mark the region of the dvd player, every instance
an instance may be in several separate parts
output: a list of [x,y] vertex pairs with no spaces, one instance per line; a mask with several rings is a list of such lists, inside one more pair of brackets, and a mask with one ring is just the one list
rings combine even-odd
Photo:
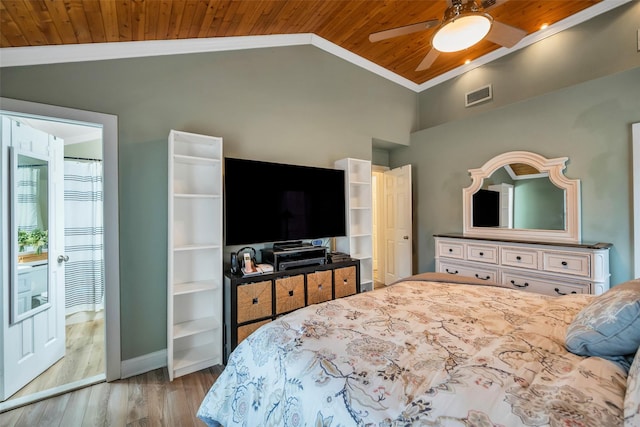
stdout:
[[317,257],[319,258],[305,258],[296,260],[282,261],[278,263],[277,267],[277,271],[282,271],[287,270],[293,268],[298,268],[306,266],[315,265],[322,265],[326,263],[326,258],[322,257],[323,258]]
[[327,263],[326,248],[303,244],[282,246],[274,244],[274,248],[262,249],[262,261],[273,265],[275,270],[278,271],[312,265],[322,265]]

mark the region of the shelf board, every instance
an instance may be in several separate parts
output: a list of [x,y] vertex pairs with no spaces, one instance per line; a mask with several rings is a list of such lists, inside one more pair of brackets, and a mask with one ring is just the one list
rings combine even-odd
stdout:
[[173,294],[174,296],[206,291],[214,290],[219,288],[219,282],[216,280],[205,280],[201,281],[197,281],[185,283],[174,284],[174,289]]
[[351,238],[370,237],[372,237],[372,234],[370,233],[355,233],[350,235]]
[[190,245],[183,245],[174,247],[174,251],[176,252],[185,251],[204,250],[211,249],[220,249],[222,245],[212,244],[192,244]]
[[371,206],[350,206],[349,209],[354,210],[366,210],[371,209]]
[[[196,368],[195,370],[201,369],[221,362],[220,345],[212,342],[207,344],[175,352],[174,357],[174,362],[173,366],[174,372],[187,371],[192,367]],[[187,372],[176,375],[179,376]],[[202,368],[197,368],[201,366]]]
[[370,182],[368,181],[350,181],[349,184],[352,185],[370,185]]
[[175,324],[173,328],[174,329],[173,340],[184,337],[193,335],[204,332],[217,330],[220,326],[220,325],[214,316],[197,319],[176,324]]
[[173,158],[175,162],[186,164],[194,164],[209,165],[213,165],[221,163],[221,160],[216,158],[203,157],[177,154],[174,154]]
[[176,198],[195,199],[218,199],[222,197],[221,195],[217,194],[210,194],[188,193],[174,193],[174,197]]
[[354,254],[351,254],[351,258],[362,260],[371,259],[372,257],[371,255],[362,253],[358,253]]

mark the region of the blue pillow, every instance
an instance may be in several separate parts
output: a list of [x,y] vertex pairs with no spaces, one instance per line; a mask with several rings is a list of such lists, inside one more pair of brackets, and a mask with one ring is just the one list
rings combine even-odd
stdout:
[[624,369],[628,370],[629,360],[637,351],[640,344],[640,279],[636,279],[614,287],[596,298],[579,312],[568,328],[566,338],[566,346],[569,351],[579,355],[600,357],[611,360],[621,365]]

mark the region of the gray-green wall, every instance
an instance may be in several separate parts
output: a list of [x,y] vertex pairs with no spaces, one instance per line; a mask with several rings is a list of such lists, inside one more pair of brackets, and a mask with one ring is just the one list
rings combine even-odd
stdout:
[[[419,102],[420,129],[481,114],[507,105],[577,84],[640,66],[640,57],[637,32],[640,27],[640,1],[635,0],[592,19],[443,83],[420,93]],[[493,87],[493,101],[465,108],[465,93],[491,83]]]
[[[417,271],[434,270],[433,233],[462,232],[462,189],[470,184],[468,169],[479,167],[495,155],[511,150],[528,150],[550,157],[570,157],[566,175],[582,180],[582,232],[584,241],[611,242],[611,283],[616,284],[631,278],[633,260],[631,233],[633,218],[631,203],[631,123],[640,121],[640,56],[637,36],[640,20],[640,2],[632,1],[602,15],[422,92],[417,96],[421,130],[412,134],[410,147],[391,151],[390,166],[395,167],[408,163],[413,164],[415,217],[414,225],[415,247],[414,263]],[[468,108],[464,108],[464,93],[489,83],[493,84],[493,100]]]
[[418,271],[434,271],[434,247],[433,234],[462,231],[462,189],[470,185],[468,169],[479,167],[496,155],[513,150],[533,151],[549,158],[568,156],[567,177],[581,179],[583,241],[614,243],[610,256],[613,285],[631,278],[632,255],[631,228],[632,220],[631,197],[631,124],[640,121],[640,67],[631,70],[594,80],[460,120],[450,122],[414,133],[409,147],[392,151],[390,162],[393,167],[409,163],[413,165],[415,216],[414,221],[415,251]]
[[[166,348],[167,140],[169,129],[174,129],[224,137],[224,156],[326,167],[332,167],[335,160],[346,157],[371,159],[373,138],[407,144],[417,122],[415,93],[311,46],[297,46],[206,54],[194,54],[0,69],[0,96],[118,115],[119,171],[122,358],[126,360]],[[269,185],[267,180],[254,186]]]

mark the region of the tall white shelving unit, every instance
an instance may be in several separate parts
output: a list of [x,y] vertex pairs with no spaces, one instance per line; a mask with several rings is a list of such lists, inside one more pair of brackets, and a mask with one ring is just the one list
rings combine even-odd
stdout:
[[369,291],[373,289],[373,239],[371,165],[371,161],[349,158],[345,158],[335,162],[335,168],[345,171],[346,216],[347,220],[347,237],[336,237],[336,251],[347,253],[353,258],[360,259],[360,285],[362,291]]
[[222,203],[222,138],[200,135],[172,130],[169,135],[168,212],[168,293],[167,308],[168,322],[167,326],[168,368],[170,379],[184,375],[222,362],[223,335],[222,318],[223,314],[222,273],[223,218]]

